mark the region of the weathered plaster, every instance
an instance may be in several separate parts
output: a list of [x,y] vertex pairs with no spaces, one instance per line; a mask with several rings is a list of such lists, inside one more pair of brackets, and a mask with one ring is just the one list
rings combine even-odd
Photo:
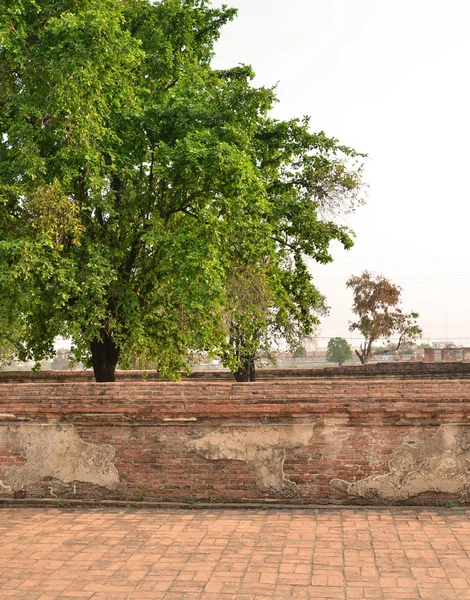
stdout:
[[97,485],[112,490],[120,483],[118,473],[112,461],[116,452],[111,445],[95,445],[82,440],[73,425],[59,424],[55,425],[41,424],[8,424],[0,426],[0,443],[25,455],[26,461],[22,467],[14,466],[7,468],[0,489],[16,490],[24,489],[46,477],[50,477],[63,483],[81,482]]
[[344,491],[347,495],[368,498],[376,496],[389,500],[404,500],[422,493],[433,492],[452,494],[463,496],[467,494],[470,486],[470,425],[441,425],[434,436],[420,444],[404,443],[389,462],[389,472],[379,476],[371,476],[355,482],[334,479],[329,483],[335,488]]
[[293,496],[298,490],[297,485],[286,476],[283,469],[287,449],[291,449],[306,445],[311,441],[313,434],[313,425],[287,425],[283,426],[269,425],[257,426],[224,426],[189,444],[190,449],[209,460],[234,460],[245,461],[247,465],[254,474],[258,488],[263,491],[274,491]]

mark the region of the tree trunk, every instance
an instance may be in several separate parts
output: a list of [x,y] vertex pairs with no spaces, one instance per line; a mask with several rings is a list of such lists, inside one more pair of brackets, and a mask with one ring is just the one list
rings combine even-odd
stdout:
[[246,369],[241,367],[237,370],[237,371],[233,372],[234,377],[237,382],[248,382],[249,380],[249,375]]
[[361,353],[356,349],[355,352],[359,359],[362,365],[365,364],[366,361],[364,355]]
[[106,332],[102,332],[101,339],[96,339],[91,342],[90,345],[92,356],[92,364],[96,383],[97,382],[116,382],[115,370],[119,356],[119,349],[115,344],[111,336],[109,336]]
[[242,366],[240,366],[238,370],[233,373],[234,377],[237,382],[255,382],[256,378],[256,373],[254,359],[247,359]]
[[250,382],[255,382],[256,380],[256,374],[254,358],[251,362],[250,367]]

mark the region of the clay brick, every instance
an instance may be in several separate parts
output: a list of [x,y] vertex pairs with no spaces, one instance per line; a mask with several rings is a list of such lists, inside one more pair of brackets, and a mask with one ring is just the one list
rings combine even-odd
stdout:
[[[61,498],[103,498],[133,501],[143,492],[146,500],[184,501],[191,496],[197,501],[277,501],[298,503],[327,502],[364,502],[361,498],[349,496],[331,485],[333,478],[352,482],[388,472],[388,460],[405,444],[422,445],[438,432],[441,425],[470,422],[470,379],[330,379],[313,378],[301,380],[269,380],[247,385],[223,381],[146,382],[130,380],[107,385],[84,381],[65,383],[1,383],[0,389],[0,428],[52,423],[74,427],[83,441],[97,445],[109,444],[115,451],[113,462],[119,474],[119,485],[112,491],[87,483],[59,484]],[[261,489],[250,461],[204,457],[192,449],[191,443],[220,428],[239,427],[311,426],[313,434],[310,442],[285,449],[283,472],[290,482],[285,489]],[[26,461],[25,447],[0,447],[0,480],[8,469],[24,465]],[[52,497],[51,481],[44,479],[28,487],[26,495]],[[442,504],[453,497],[427,492],[416,499],[419,504],[425,500]],[[1,496],[10,494],[2,489]]]

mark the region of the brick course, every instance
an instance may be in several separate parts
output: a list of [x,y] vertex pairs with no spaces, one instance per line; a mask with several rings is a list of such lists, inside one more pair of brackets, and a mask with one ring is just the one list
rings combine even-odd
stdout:
[[[266,368],[258,369],[256,373],[257,382],[284,379],[316,378],[327,379],[425,379],[470,379],[470,352],[464,353],[467,349],[462,349],[464,362],[430,362],[380,362],[363,365],[335,366],[320,368]],[[0,384],[11,383],[52,383],[93,382],[94,378],[91,370],[74,371],[70,370],[54,371],[0,371]],[[227,370],[205,370],[195,371],[187,377],[183,375],[183,380],[198,381],[223,381],[234,382],[234,376]],[[116,370],[117,381],[125,382],[160,381],[157,371],[142,371],[132,370],[126,371]]]

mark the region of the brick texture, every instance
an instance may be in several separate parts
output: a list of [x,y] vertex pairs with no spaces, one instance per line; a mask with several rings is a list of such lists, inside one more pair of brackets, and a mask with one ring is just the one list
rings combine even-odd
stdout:
[[444,509],[333,508],[326,510],[214,510],[210,511],[120,510],[67,511],[28,509],[3,509],[0,513],[0,597],[27,600],[57,600],[67,598],[101,600],[367,600],[470,600],[470,510],[452,511]]
[[[463,349],[465,362],[429,362],[379,362],[365,365],[335,366],[320,368],[266,368],[258,369],[256,373],[257,381],[266,381],[282,379],[316,378],[327,379],[421,379],[425,378],[434,379],[470,379],[470,349]],[[34,372],[28,371],[0,371],[0,384],[7,383],[19,383],[90,382],[94,381],[93,372],[89,370],[72,371],[68,370]],[[189,377],[183,376],[184,380],[224,381],[235,382],[232,374],[225,370],[194,371]],[[152,370],[144,372],[135,370],[124,371],[116,370],[117,381],[159,381],[158,372]]]
[[[110,444],[115,448],[114,462],[121,482],[114,491],[84,483],[64,484],[47,478],[27,488],[27,496],[124,500],[191,501],[324,503],[371,503],[371,500],[350,497],[329,484],[335,478],[351,481],[389,472],[389,460],[404,443],[421,444],[434,435],[442,424],[470,423],[470,380],[376,380],[305,379],[271,381],[249,384],[221,382],[125,382],[112,384],[80,383],[5,383],[0,386],[0,427],[27,424],[72,424],[83,440],[97,445]],[[192,449],[191,442],[221,428],[283,425],[312,424],[313,436],[308,444],[286,450],[283,466],[285,476],[298,487],[295,497],[262,490],[257,486],[255,475],[244,460],[208,460]],[[0,482],[11,469],[27,463],[26,453],[7,443],[3,448],[0,442]],[[410,499],[406,503],[445,503],[447,495],[429,492]],[[0,490],[2,498],[9,494]]]

